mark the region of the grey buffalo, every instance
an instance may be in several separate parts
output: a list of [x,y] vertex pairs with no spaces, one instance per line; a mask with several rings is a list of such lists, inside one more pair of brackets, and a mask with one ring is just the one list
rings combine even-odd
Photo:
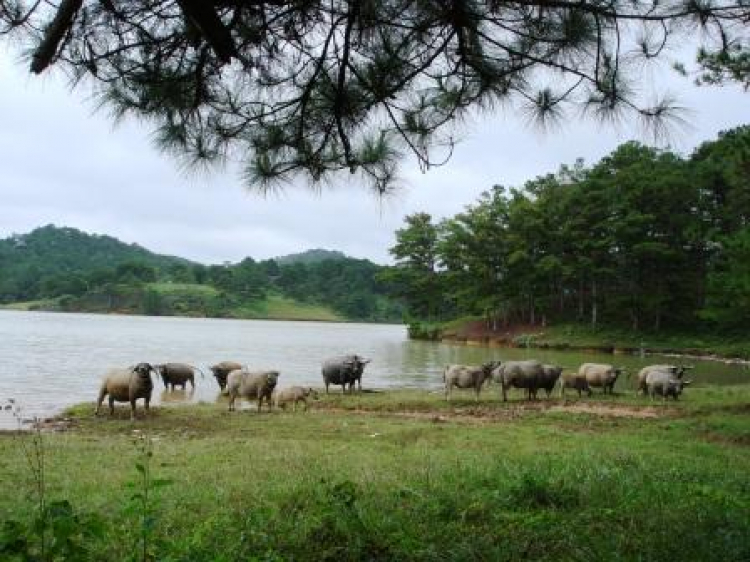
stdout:
[[662,370],[651,370],[646,377],[646,384],[648,393],[653,401],[656,395],[662,396],[665,401],[670,395],[676,401],[683,391],[684,387],[690,385],[692,381],[687,380],[683,380],[671,372]]
[[552,365],[542,364],[543,374],[539,384],[539,388],[544,389],[548,398],[549,398],[562,373],[563,367]]
[[560,393],[561,397],[565,397],[565,390],[569,388],[576,389],[580,398],[583,391],[587,392],[588,396],[591,396],[592,392],[587,381],[585,376],[581,375],[577,372],[570,373],[563,373],[560,378]]
[[545,379],[544,369],[542,364],[538,361],[534,360],[527,360],[523,361],[511,361],[503,362],[493,370],[492,375],[493,380],[501,385],[503,401],[507,401],[507,390],[512,387],[525,389],[529,400],[536,399],[538,389]]
[[109,399],[110,416],[114,413],[114,402],[130,402],[131,408],[131,419],[135,420],[136,401],[143,397],[145,410],[148,413],[153,388],[153,384],[150,374],[155,369],[148,363],[140,363],[134,366],[123,369],[112,369],[106,373],[101,384],[95,414],[97,416],[106,395]]
[[234,370],[228,375],[227,382],[227,390],[229,397],[229,411],[235,411],[235,400],[239,397],[243,397],[249,400],[257,399],[257,411],[261,412],[263,400],[265,399],[269,409],[272,407],[271,398],[278,381],[279,371],[257,371],[253,372],[243,368],[244,369]]
[[357,382],[360,393],[362,389],[361,381],[365,366],[371,361],[357,355],[343,355],[345,356],[336,357],[325,360],[322,365],[321,371],[327,395],[329,392],[329,385],[342,385],[342,393],[346,393],[348,387],[351,394]]
[[235,370],[241,369],[242,365],[239,363],[231,361],[223,361],[210,367],[211,370],[222,392],[225,390],[227,383],[227,378],[230,373]]
[[318,393],[313,388],[297,386],[293,386],[287,388],[275,390],[273,394],[273,403],[278,408],[285,409],[286,405],[291,403],[294,411],[296,412],[297,404],[301,402],[304,406],[306,412],[308,408],[308,399],[318,400]]
[[194,375],[196,370],[202,373],[198,368],[187,364],[179,363],[167,363],[154,366],[161,376],[165,388],[170,388],[175,391],[175,386],[180,386],[184,391],[189,381],[193,390],[195,388]]
[[609,364],[585,363],[579,367],[579,375],[585,377],[589,387],[602,387],[604,394],[613,394],[613,390],[619,375],[623,373],[623,369]]
[[449,365],[445,367],[443,374],[446,400],[450,401],[453,387],[464,389],[473,388],[475,393],[475,400],[478,401],[481,389],[486,380],[491,379],[492,370],[497,366],[497,362],[491,362],[479,366],[455,365]]
[[679,366],[667,364],[658,364],[644,367],[638,372],[636,384],[637,385],[636,394],[642,394],[646,395],[648,392],[647,381],[647,377],[650,372],[665,372],[670,374],[681,380],[687,370],[694,368],[691,366]]

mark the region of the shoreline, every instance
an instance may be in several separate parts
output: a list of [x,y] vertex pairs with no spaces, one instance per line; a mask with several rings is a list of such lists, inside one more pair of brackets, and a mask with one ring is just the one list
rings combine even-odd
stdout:
[[709,326],[696,327],[694,332],[634,332],[623,328],[603,327],[592,329],[589,325],[573,323],[541,325],[529,324],[515,324],[504,326],[488,326],[487,321],[473,317],[465,317],[450,321],[430,323],[413,322],[407,326],[409,338],[451,344],[492,348],[534,348],[547,350],[637,356],[659,355],[683,359],[713,361],[731,365],[750,365],[750,338],[741,333],[720,334],[711,330]]
[[407,326],[399,322],[392,322],[349,319],[296,318],[292,317],[271,317],[209,316],[183,314],[169,314],[153,315],[114,311],[94,311],[79,310],[71,311],[51,309],[38,309],[16,308],[11,305],[5,304],[0,306],[0,312],[44,313],[57,314],[75,314],[122,317],[169,318],[203,319],[216,320],[245,320],[291,322],[309,322],[355,324]]
[[[750,366],[750,360],[739,357],[725,356],[713,353],[697,353],[689,349],[682,351],[671,349],[662,350],[658,348],[647,347],[639,349],[627,346],[604,345],[600,346],[568,344],[552,344],[544,342],[536,343],[531,341],[522,345],[509,341],[487,338],[478,339],[455,337],[442,337],[434,341],[444,344],[451,345],[514,349],[539,349],[559,351],[570,351],[597,354],[646,356],[659,355],[665,357],[681,358],[705,361],[711,361],[723,363],[729,365],[737,365]],[[411,338],[417,340],[421,338]]]

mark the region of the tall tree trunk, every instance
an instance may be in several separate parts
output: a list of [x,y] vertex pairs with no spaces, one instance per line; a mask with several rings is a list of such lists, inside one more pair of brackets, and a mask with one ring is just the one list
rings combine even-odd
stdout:
[[535,324],[535,307],[533,295],[530,295],[529,300],[529,314],[531,326]]
[[591,323],[592,329],[595,329],[597,325],[598,317],[597,288],[597,283],[595,277],[592,281],[592,287],[591,285],[592,294],[592,300],[591,319]]
[[578,299],[578,320],[581,321],[584,317],[584,280],[582,276],[579,280]]
[[631,308],[630,315],[631,313],[631,328],[634,332],[638,330],[639,326],[639,319],[638,314],[635,308]]

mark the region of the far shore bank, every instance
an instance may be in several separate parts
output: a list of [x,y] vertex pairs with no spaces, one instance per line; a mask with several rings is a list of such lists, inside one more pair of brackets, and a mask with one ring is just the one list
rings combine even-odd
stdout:
[[174,314],[161,314],[157,315],[140,313],[123,310],[64,310],[54,307],[29,307],[24,303],[0,304],[0,311],[57,313],[58,314],[85,314],[109,316],[129,316],[159,318],[178,318],[224,320],[257,320],[299,322],[312,322],[393,325],[403,325],[402,323],[393,321],[381,321],[322,316],[272,315],[245,315],[209,316],[196,313]]
[[413,323],[408,326],[410,339],[436,341],[448,344],[505,348],[530,348],[618,355],[659,355],[684,360],[702,360],[723,362],[727,364],[750,365],[750,340],[705,333],[687,334],[659,334],[630,332],[604,328],[593,330],[586,326],[573,324],[541,326],[517,325],[491,329],[484,321],[473,319],[461,319],[443,323]]

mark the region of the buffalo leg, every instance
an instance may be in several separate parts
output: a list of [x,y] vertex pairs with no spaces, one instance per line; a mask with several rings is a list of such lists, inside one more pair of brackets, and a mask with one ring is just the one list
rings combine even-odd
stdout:
[[106,394],[106,390],[105,389],[101,389],[98,397],[97,404],[95,411],[95,415],[99,415],[100,408]]

